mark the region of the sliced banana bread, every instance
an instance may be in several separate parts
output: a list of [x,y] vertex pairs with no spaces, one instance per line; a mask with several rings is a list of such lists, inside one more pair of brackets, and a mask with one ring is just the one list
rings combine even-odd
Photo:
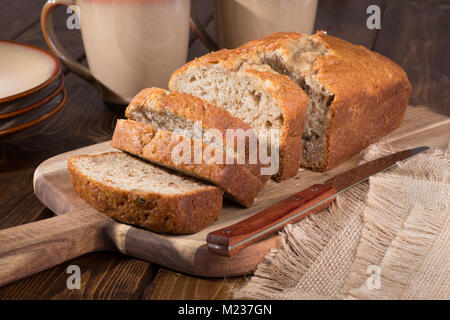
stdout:
[[[357,153],[401,125],[412,88],[403,69],[391,60],[361,46],[357,46],[319,31],[311,36],[289,32],[277,33],[259,40],[252,41],[234,50],[222,50],[197,59],[174,72],[169,83],[169,89],[191,93],[198,96],[207,95],[212,91],[210,87],[217,82],[214,78],[219,69],[230,66],[234,68],[244,64],[269,65],[272,70],[287,76],[306,92],[308,99],[308,108],[306,124],[303,130],[302,166],[319,171],[329,170]],[[242,107],[237,103],[237,109]]]
[[269,169],[272,163],[262,164],[258,158],[258,138],[252,128],[239,119],[233,116],[224,109],[214,106],[203,100],[186,93],[171,92],[158,88],[149,88],[143,90],[133,98],[126,110],[126,115],[128,119],[150,124],[155,128],[174,132],[195,140],[199,139],[204,143],[213,145],[217,149],[226,148],[227,152],[235,158],[235,162],[243,165],[264,183],[269,179],[271,175],[265,174],[263,168]]
[[226,151],[217,149],[212,146],[189,138],[168,130],[158,129],[149,124],[131,120],[118,120],[115,129],[111,144],[115,148],[131,153],[151,162],[177,171],[202,180],[208,181],[222,188],[228,196],[237,202],[247,207],[252,205],[263,184],[261,180],[249,172],[245,166],[234,163],[226,164]]
[[307,104],[307,98],[302,89],[297,86],[295,82],[287,77],[276,72],[268,64],[262,64],[258,56],[254,53],[248,54],[234,50],[222,50],[204,56],[189,63],[172,74],[169,83],[170,90],[188,93],[206,100],[212,104],[226,109],[232,115],[239,118],[257,131],[278,132],[278,139],[269,140],[273,150],[279,149],[279,170],[275,176],[276,180],[283,180],[297,174],[300,166],[301,156],[302,133],[306,118]]
[[153,165],[122,152],[113,152],[90,156],[77,156],[69,159],[68,164],[70,179],[76,193],[96,209],[110,217],[121,222],[142,227],[152,231],[176,234],[186,234],[198,232],[220,218],[222,207],[222,191],[218,188]]

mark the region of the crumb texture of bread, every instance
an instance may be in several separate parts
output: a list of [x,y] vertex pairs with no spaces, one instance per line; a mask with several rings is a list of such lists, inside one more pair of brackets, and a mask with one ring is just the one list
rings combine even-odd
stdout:
[[[279,133],[279,140],[273,139],[269,141],[269,146],[274,150],[279,149],[279,171],[274,177],[278,180],[284,180],[297,174],[300,165],[301,155],[301,136],[306,119],[307,103],[307,98],[304,92],[290,79],[286,76],[275,72],[269,65],[243,61],[245,55],[233,55],[234,50],[224,50],[205,56],[206,63],[201,58],[196,60],[182,72],[176,71],[172,76],[169,83],[169,89],[191,94],[222,108],[252,127],[258,134],[263,131],[268,132],[276,129]],[[219,56],[216,61],[211,62],[207,59],[215,55]],[[228,54],[233,58],[237,61],[230,61]]]
[[[148,88],[142,90],[130,103],[126,110],[126,115],[128,119],[151,125],[155,128],[173,132],[193,140],[198,140],[217,149],[223,149],[230,157],[235,158],[235,162],[242,164],[264,184],[271,176],[262,174],[261,168],[269,166],[261,163],[257,159],[251,161],[250,151],[254,152],[258,150],[250,150],[251,143],[255,143],[257,149],[258,137],[251,127],[238,118],[233,116],[224,109],[213,105],[199,98],[189,94],[177,92],[171,92],[158,88]],[[234,139],[227,140],[227,135],[232,131]],[[244,144],[242,148],[236,140],[242,140]]]
[[[128,152],[156,164],[211,183],[223,189],[227,195],[236,202],[246,207],[251,206],[263,185],[262,181],[249,172],[245,166],[234,163],[230,164],[226,163],[226,154],[206,144],[200,143],[167,130],[155,129],[152,125],[132,120],[118,120],[115,129],[111,144],[115,148]],[[222,159],[220,164],[216,159]]]
[[[246,104],[238,101],[249,101],[250,92],[228,91],[225,86],[220,87],[221,82],[228,85],[229,81],[220,79],[256,66],[275,73],[286,76],[303,89],[308,98],[305,124],[302,128],[302,166],[313,170],[322,171],[331,169],[401,125],[411,92],[411,87],[405,72],[402,68],[389,59],[367,49],[318,31],[315,35],[310,36],[289,32],[276,33],[262,39],[252,41],[234,50],[221,50],[196,59],[177,70],[172,74],[169,84],[170,90],[177,90],[212,99],[211,95],[219,96],[217,104],[227,104],[221,100],[226,99],[238,109],[248,109]],[[270,112],[261,111],[264,117],[276,115],[271,109],[262,108]],[[215,92],[210,82],[214,83],[217,91],[225,91],[226,95]],[[244,115],[250,122],[252,117]],[[232,94],[241,95],[236,99]],[[243,88],[247,89],[244,80]]]
[[222,207],[222,191],[216,187],[153,165],[122,152],[113,152],[90,156],[78,156],[70,158],[68,162],[69,176],[74,189],[77,194],[97,210],[118,221],[138,226],[156,232],[176,234],[188,234],[198,232],[220,218]]

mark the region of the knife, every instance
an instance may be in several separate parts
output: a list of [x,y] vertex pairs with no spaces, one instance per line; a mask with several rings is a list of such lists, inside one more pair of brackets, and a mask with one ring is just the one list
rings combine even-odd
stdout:
[[398,162],[404,160],[430,148],[424,145],[423,147],[406,150],[371,161],[363,164],[338,175],[328,180],[322,184],[316,184],[309,187],[237,223],[212,232],[207,235],[207,240],[208,250],[215,254],[231,257],[250,244],[274,234],[288,224],[294,223],[299,221],[311,214],[316,213],[328,207],[335,199],[340,194],[354,186],[366,180],[371,176],[392,167]]

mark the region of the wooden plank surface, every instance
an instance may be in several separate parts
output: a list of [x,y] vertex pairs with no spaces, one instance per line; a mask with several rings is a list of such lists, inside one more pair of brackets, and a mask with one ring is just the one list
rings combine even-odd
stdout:
[[[330,33],[381,52],[406,68],[414,88],[411,104],[416,105],[428,105],[434,110],[450,115],[449,87],[448,41],[446,41],[450,21],[448,1],[393,0],[389,1],[343,0],[320,0],[316,26],[326,30]],[[35,197],[32,190],[32,176],[35,168],[43,160],[59,153],[109,139],[116,116],[104,106],[94,90],[83,81],[70,74],[66,78],[69,95],[67,104],[56,117],[14,136],[4,137],[0,141],[0,229],[54,216]],[[148,273],[154,275],[158,267],[136,259],[110,253],[95,253],[73,260],[78,264],[85,264],[90,271],[99,275],[89,280],[90,290],[81,293],[61,294],[67,275],[64,268],[72,262],[51,269],[0,289],[0,298],[84,298],[97,297],[114,299],[126,297],[125,292],[131,294],[133,298],[155,298],[164,295],[136,294],[122,286],[125,275],[119,272],[121,264],[117,256],[136,267],[142,264],[148,266]],[[45,0],[15,0],[2,3],[0,10],[0,38],[30,42],[46,48],[38,24],[40,9]],[[163,298],[181,297],[188,298],[211,296],[222,297],[208,280],[181,275],[175,279],[169,271],[163,269],[160,273],[158,285],[153,287],[154,292],[163,292],[168,283],[177,283],[173,287],[181,288],[186,283],[197,288],[194,292],[187,290],[181,295],[174,290]],[[382,31],[367,30],[365,26],[365,7],[368,3],[381,4],[383,10]],[[62,28],[58,34],[72,56],[83,58],[81,42],[71,41],[78,31],[69,31]],[[144,287],[147,293],[153,276],[127,278],[130,287]],[[198,41],[191,39],[190,59],[207,52]],[[209,0],[202,0],[201,9],[210,16],[212,9]],[[63,26],[65,14],[61,11],[61,19],[56,17],[55,22]],[[213,21],[208,24],[209,31],[213,31]],[[433,136],[434,130],[430,129],[426,133]],[[167,276],[172,282],[163,281]],[[99,279],[108,279],[107,283]],[[230,294],[223,294],[224,299]],[[108,291],[107,295],[100,293]]]
[[[47,298],[58,299],[139,299],[144,297],[144,293],[147,285],[151,283],[156,272],[155,266],[144,261],[130,258],[121,254],[109,252],[96,253],[88,254],[84,256],[59,265],[55,267],[9,285],[3,286],[0,291],[0,299],[43,299]],[[81,280],[81,290],[68,290],[66,282],[68,277],[66,270],[71,265],[78,265],[82,271]]]
[[450,48],[449,36],[450,24],[450,2],[446,0],[396,0],[387,2],[382,23],[382,27],[374,50],[391,58],[405,69],[413,88],[410,104],[427,106],[438,112],[449,115],[450,111],[450,64],[449,60]]
[[[222,218],[213,225],[195,234],[174,236],[157,234],[117,223],[104,217],[76,195],[69,182],[66,162],[69,157],[80,154],[96,154],[112,150],[108,142],[69,152],[47,160],[37,168],[34,178],[35,192],[41,201],[61,217],[48,219],[48,224],[39,226],[25,225],[20,229],[0,231],[0,255],[9,258],[7,264],[0,267],[0,284],[6,278],[15,279],[15,274],[22,276],[63,262],[80,254],[115,247],[122,252],[186,273],[213,276],[229,276],[247,273],[255,268],[269,250],[276,247],[279,242],[273,238],[258,242],[246,248],[231,258],[214,255],[207,251],[205,241],[208,233],[239,221],[262,209],[267,207],[308,186],[323,181],[355,166],[360,162],[360,156],[356,156],[326,173],[319,173],[300,169],[298,176],[279,183],[269,181],[259,195],[253,207],[245,209],[232,204],[225,204]],[[409,108],[401,127],[381,140],[388,141],[396,148],[416,147],[418,143],[443,148],[450,139],[450,118],[436,114],[426,109]],[[158,292],[158,284],[154,284],[155,292]],[[422,134],[433,129],[433,134]],[[12,241],[16,247],[11,249]],[[116,246],[110,246],[111,240]],[[163,284],[167,280],[160,279]]]
[[18,37],[21,33],[30,28],[30,26],[39,21],[39,16],[40,10],[46,1],[47,0],[15,0],[13,1],[2,1],[0,9],[0,39],[5,40],[12,40]]
[[206,300],[227,299],[231,299],[233,290],[245,285],[247,278],[245,277],[240,277],[220,279],[208,279],[182,274],[161,267],[152,284],[147,287],[142,298],[154,300],[184,300],[197,299]]

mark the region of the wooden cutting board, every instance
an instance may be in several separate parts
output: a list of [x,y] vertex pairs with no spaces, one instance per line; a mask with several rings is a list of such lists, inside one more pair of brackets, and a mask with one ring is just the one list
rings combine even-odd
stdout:
[[[34,190],[39,199],[58,216],[48,219],[0,231],[0,285],[19,279],[89,252],[107,250],[114,250],[180,271],[191,274],[212,277],[235,276],[252,272],[270,249],[278,247],[281,237],[277,235],[247,247],[233,258],[214,255],[208,252],[205,240],[208,232],[230,225],[263,209],[314,183],[320,183],[332,176],[356,166],[361,159],[361,155],[356,156],[334,169],[326,173],[317,173],[301,169],[297,176],[281,183],[270,181],[261,192],[254,206],[244,209],[231,203],[225,203],[221,220],[197,234],[177,236],[159,234],[116,222],[92,208],[75,194],[70,185],[67,169],[67,159],[75,155],[100,153],[112,150],[108,141],[59,155],[45,161],[36,169],[34,179]],[[383,139],[397,148],[402,149],[424,145],[446,149],[450,140],[450,118],[432,112],[424,108],[409,107],[405,119],[401,127]]]

